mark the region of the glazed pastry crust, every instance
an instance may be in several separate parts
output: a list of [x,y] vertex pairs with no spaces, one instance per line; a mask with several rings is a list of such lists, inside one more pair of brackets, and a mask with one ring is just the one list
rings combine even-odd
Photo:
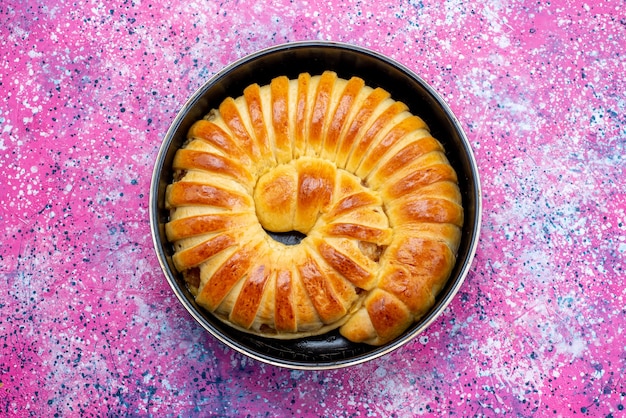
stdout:
[[[239,98],[228,98],[189,129],[187,142],[177,152],[173,161],[174,179],[166,190],[166,206],[171,212],[165,231],[174,248],[173,262],[186,281],[198,304],[232,327],[264,337],[290,339],[322,334],[337,328],[347,340],[380,346],[402,334],[409,326],[428,312],[452,272],[460,240],[464,214],[456,173],[447,160],[441,143],[432,137],[425,122],[381,88],[368,87],[358,76],[345,81],[329,70],[320,75],[301,74],[296,80],[278,76],[265,86],[249,85]],[[277,233],[296,231],[306,235],[299,244],[290,246],[275,241],[266,231]]]

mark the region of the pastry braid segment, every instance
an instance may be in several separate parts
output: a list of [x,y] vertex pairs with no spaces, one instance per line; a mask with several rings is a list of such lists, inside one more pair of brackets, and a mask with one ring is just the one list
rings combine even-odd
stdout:
[[315,224],[320,214],[326,212],[329,208],[333,198],[333,193],[335,186],[336,168],[330,163],[324,160],[311,158],[301,158],[296,161],[296,170],[298,174],[298,182],[296,206],[293,229],[307,234]]
[[230,312],[229,320],[238,325],[244,328],[250,328],[256,317],[267,285],[269,281],[271,270],[270,266],[266,263],[262,262],[255,265],[250,272],[237,296],[236,301]]
[[457,183],[457,177],[456,173],[449,164],[438,163],[433,165],[418,169],[409,171],[406,175],[397,180],[382,187],[381,193],[384,197],[386,201],[391,201],[407,194],[426,185],[446,181]]
[[173,261],[178,270],[183,271],[199,265],[212,257],[228,248],[235,246],[237,243],[236,239],[231,235],[221,234],[205,240],[194,246],[186,248],[185,249],[174,254]]
[[201,288],[196,300],[201,305],[211,312],[215,311],[237,283],[247,275],[250,269],[254,264],[253,260],[258,256],[258,252],[261,248],[261,243],[253,241],[242,246],[232,253],[232,255],[221,264],[209,279],[207,283]]
[[176,155],[173,162],[173,168],[181,173],[191,170],[199,170],[223,176],[229,177],[237,181],[251,191],[249,186],[252,182],[253,178],[249,171],[239,162],[215,153],[211,152],[189,149],[182,149]]
[[274,131],[274,142],[276,159],[279,164],[283,164],[292,160],[292,146],[290,137],[289,120],[289,107],[290,103],[289,96],[290,82],[287,77],[283,76],[272,79],[270,86],[271,93],[271,118]]
[[357,223],[341,223],[337,222],[325,226],[323,230],[328,236],[353,238],[360,241],[384,245],[390,241],[392,232],[389,228],[373,226],[368,226]]
[[317,251],[328,265],[343,276],[347,280],[360,289],[370,290],[376,283],[377,264],[373,261],[365,256],[358,246],[353,240],[345,239],[335,239],[334,241],[317,239],[314,244]]
[[295,123],[294,130],[293,145],[292,150],[294,158],[297,158],[305,154],[305,152],[307,145],[307,140],[306,136],[307,132],[307,118],[309,111],[308,96],[311,77],[308,73],[303,73],[298,76],[296,87],[297,89],[294,119]]
[[[251,161],[248,155],[240,147],[229,133],[221,127],[208,120],[199,120],[192,125],[187,136],[189,140],[196,138],[206,142],[217,149],[220,150],[231,159],[238,161],[243,165],[249,165]],[[215,120],[216,116],[216,112],[212,112],[207,118]]]
[[463,209],[459,204],[446,199],[438,198],[416,198],[412,196],[403,200],[403,205],[395,204],[387,211],[393,226],[408,223],[421,222],[449,223],[460,227],[463,223]]
[[234,210],[244,209],[252,205],[252,201],[251,197],[234,191],[225,190],[215,185],[204,184],[184,181],[180,181],[169,185],[166,190],[166,207],[171,208],[196,205],[212,206],[220,208],[226,208]]
[[340,329],[340,333],[350,341],[366,343],[372,345],[381,345],[399,336],[414,320],[413,316],[405,304],[399,299],[392,294],[380,288],[376,288],[370,292],[363,303],[363,307],[358,310]]
[[435,138],[427,137],[419,138],[406,144],[406,145],[385,161],[380,164],[374,171],[370,173],[367,180],[371,187],[378,189],[382,184],[387,182],[410,164],[415,168],[420,168],[424,162],[422,161],[417,162],[418,159],[444,150],[441,145]]
[[413,317],[418,318],[425,314],[434,303],[434,295],[431,289],[428,276],[414,276],[412,272],[398,263],[390,263],[384,270],[385,274],[381,276],[381,281],[378,283],[380,288],[394,295],[405,304]]
[[324,324],[330,324],[338,321],[345,316],[352,302],[356,301],[357,295],[353,288],[346,286],[336,274],[322,267],[312,256],[308,251],[303,261],[297,262],[297,269],[305,289],[313,304],[317,313]]
[[324,137],[324,130],[328,116],[332,108],[331,100],[335,84],[337,80],[337,76],[335,72],[326,71],[320,76],[315,78],[317,85],[310,116],[310,120],[308,124],[307,143],[307,154],[316,156],[320,155]]
[[406,111],[407,107],[403,102],[390,101],[390,105],[379,115],[376,118],[361,137],[359,137],[351,153],[346,165],[346,170],[353,173],[362,178],[357,172],[358,167],[367,151],[372,145],[376,141],[377,137],[389,129],[393,125],[393,121],[397,120],[409,115]]
[[[427,237],[416,236],[407,234],[400,243],[395,246],[389,248],[390,253],[396,263],[401,264],[410,274],[411,284],[418,284],[425,280],[427,288],[431,291],[432,295],[436,295],[449,275],[451,270],[454,265],[455,255],[451,250],[449,245],[445,242]],[[417,313],[415,308],[411,310]]]
[[[219,107],[219,113],[221,120],[216,118],[215,123],[219,123],[220,122],[226,124],[225,129],[229,131],[232,135],[233,139],[237,142],[250,158],[254,162],[260,162],[262,154],[258,144],[253,138],[250,133],[248,126],[245,124],[239,109],[238,103],[233,98],[227,98]],[[244,99],[240,98],[239,103]]]
[[276,270],[275,292],[274,307],[275,305],[274,320],[275,330],[280,333],[296,333],[298,330],[296,298],[296,284],[294,284],[294,272],[288,268],[280,268]]
[[264,118],[261,95],[261,90],[258,84],[254,84],[244,89],[244,96],[247,107],[247,111],[256,145],[259,149],[260,157],[261,160],[271,162],[273,159],[274,155],[268,134]]
[[169,222],[165,225],[166,233],[169,239],[174,242],[183,239],[197,236],[209,233],[214,233],[241,228],[253,223],[250,214],[246,213],[226,212],[218,213],[195,215],[186,216]]
[[294,219],[298,202],[298,173],[294,164],[284,164],[276,167],[272,170],[261,177],[257,183],[254,192],[254,200],[256,204],[256,214],[261,225],[267,230],[275,232],[288,232],[293,230],[297,230]]
[[337,105],[335,108],[326,133],[324,137],[324,141],[322,146],[321,157],[328,160],[334,161],[336,157],[338,144],[339,144],[341,134],[346,126],[352,110],[359,94],[363,89],[364,85],[364,81],[357,77],[352,77],[346,84],[342,91],[340,96],[337,100]]
[[389,99],[389,93],[383,89],[379,88],[372,90],[370,87],[368,96],[361,102],[357,101],[355,105],[358,109],[353,118],[348,119],[340,137],[337,153],[335,160],[338,167],[345,168],[346,164],[354,146],[357,142],[360,134],[366,127],[375,111],[380,107],[382,103]]
[[365,152],[365,156],[358,167],[355,172],[360,178],[366,178],[373,169],[384,159],[386,155],[394,145],[401,141],[406,136],[417,131],[421,131],[425,134],[428,132],[427,127],[423,120],[416,116],[409,116],[398,123],[377,142],[372,144],[370,148]]
[[283,268],[288,269],[292,272],[293,276],[291,297],[296,317],[298,333],[303,333],[300,335],[314,335],[322,333],[322,329],[325,327],[313,301],[313,295],[309,294],[304,280],[302,279],[299,266],[295,264],[295,260],[302,260],[307,258],[304,254],[307,251],[303,248],[295,252],[303,254],[290,259],[285,259],[282,263],[290,263],[289,267],[283,265]]
[[361,208],[378,205],[382,203],[374,194],[363,191],[359,191],[352,194],[349,194],[338,201],[325,216],[325,220],[331,221],[351,212]]

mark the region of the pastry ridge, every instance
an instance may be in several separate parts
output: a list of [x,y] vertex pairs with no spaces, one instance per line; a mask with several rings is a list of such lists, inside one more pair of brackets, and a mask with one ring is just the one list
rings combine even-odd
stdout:
[[[335,72],[327,71],[319,75],[301,74],[295,79],[279,76],[266,85],[250,84],[238,98],[227,98],[189,129],[186,143],[177,151],[173,162],[174,178],[166,190],[166,206],[171,216],[164,229],[175,250],[173,260],[199,305],[236,329],[268,338],[290,339],[322,334],[337,328],[347,340],[379,346],[397,337],[429,311],[454,268],[464,217],[457,175],[447,159],[442,144],[432,136],[426,123],[383,89],[370,87],[360,78],[341,79]],[[283,245],[267,233],[298,231],[305,236],[297,245]]]

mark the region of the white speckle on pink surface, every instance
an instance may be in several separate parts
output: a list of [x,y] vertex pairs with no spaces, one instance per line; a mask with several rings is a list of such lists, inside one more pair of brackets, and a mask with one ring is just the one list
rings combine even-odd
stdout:
[[[0,84],[4,93],[0,101],[0,243],[0,414],[61,415],[204,416],[208,415],[387,416],[410,417],[422,415],[617,416],[623,412],[626,375],[623,320],[626,240],[625,146],[626,138],[624,56],[626,22],[621,4],[552,2],[426,3],[301,2],[135,3],[46,4],[9,1],[0,8]],[[413,342],[378,360],[349,369],[313,372],[283,370],[248,359],[227,348],[200,329],[178,303],[160,271],[152,246],[148,221],[149,183],[158,147],[176,112],[197,87],[237,58],[275,44],[306,39],[328,39],[366,46],[396,59],[423,77],[446,99],[464,127],[475,152],[483,182],[484,215],[481,242],[468,279],[442,316]]]

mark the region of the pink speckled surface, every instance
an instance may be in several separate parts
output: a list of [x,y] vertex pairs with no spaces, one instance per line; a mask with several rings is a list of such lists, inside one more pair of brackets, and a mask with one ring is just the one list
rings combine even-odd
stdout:
[[[288,1],[162,2],[60,2],[7,0],[0,8],[0,416],[276,416],[413,416],[418,415],[623,416],[626,403],[625,275],[626,235],[626,80],[626,5],[622,2],[528,1],[446,2],[292,2]],[[336,40],[364,46],[390,56],[417,72],[444,96],[467,131],[482,175],[484,205],[483,232],[472,270],[456,298],[425,334],[391,354],[348,370],[309,372],[284,370],[252,361],[215,341],[179,306],[159,268],[149,233],[148,193],[152,167],[161,140],[182,103],[213,74],[238,57],[275,44],[306,39]]]

